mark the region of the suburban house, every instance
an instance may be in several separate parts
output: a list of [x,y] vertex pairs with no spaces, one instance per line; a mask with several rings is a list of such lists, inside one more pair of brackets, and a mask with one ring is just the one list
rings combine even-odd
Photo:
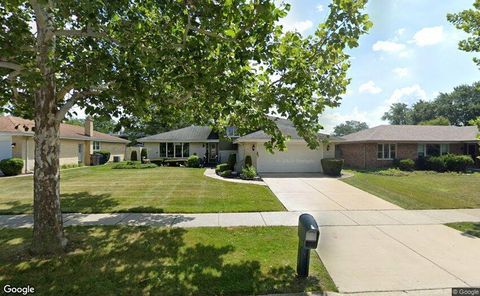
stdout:
[[321,144],[318,149],[312,150],[308,147],[306,142],[299,136],[294,126],[289,120],[274,117],[275,122],[283,134],[290,136],[290,140],[287,144],[287,150],[283,152],[277,151],[273,154],[265,149],[264,143],[270,140],[270,136],[261,130],[242,136],[237,135],[235,127],[227,128],[222,138],[209,127],[205,126],[192,126],[138,139],[147,150],[148,159],[185,159],[194,154],[204,159],[209,163],[226,162],[230,154],[235,153],[237,158],[237,171],[243,166],[248,155],[252,158],[252,163],[259,173],[276,172],[321,172],[322,168],[320,162],[322,158],[335,157],[335,145],[329,142],[335,140],[324,134],[318,134],[319,140],[328,140]]
[[[122,161],[125,158],[126,145],[130,142],[124,139],[95,131],[93,122],[90,118],[86,118],[84,127],[67,124],[60,124],[60,165],[79,164],[90,165],[90,155],[99,150],[105,150],[111,152],[111,160],[115,156],[119,156]],[[23,172],[27,173],[33,170],[34,166],[34,121],[12,116],[0,116],[0,160],[14,157],[24,159],[24,167]]]
[[345,166],[355,168],[374,168],[383,167],[391,165],[394,159],[411,159],[415,160],[419,157],[436,156],[449,153],[471,155],[474,159],[479,155],[478,140],[477,136],[479,132],[478,128],[474,126],[467,126],[463,127],[453,126],[433,126],[411,125],[383,125],[350,134],[342,137],[343,140],[336,145],[336,156],[345,160]]

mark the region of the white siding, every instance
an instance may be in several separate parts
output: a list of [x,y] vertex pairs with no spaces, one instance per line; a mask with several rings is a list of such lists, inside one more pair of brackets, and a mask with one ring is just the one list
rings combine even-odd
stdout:
[[0,135],[0,160],[5,159],[11,158],[12,156],[12,146],[11,148],[12,142],[12,136]]
[[237,154],[237,151],[235,150],[219,150],[219,162],[221,163],[225,163],[227,162],[230,155],[231,154]]
[[189,148],[189,155],[193,155],[195,153],[199,158],[203,158],[205,154],[206,150],[205,143],[190,143]]
[[[147,150],[147,158],[151,159],[155,159],[160,158],[159,151],[159,143],[144,143],[144,148],[148,149]],[[127,155],[127,157],[131,157],[129,156]]]
[[311,150],[305,143],[289,143],[287,146],[288,150],[283,152],[277,151],[273,154],[272,154],[265,149],[263,145],[257,145],[258,152],[257,163],[257,170],[259,173],[266,172],[322,172],[321,164],[321,160],[323,156],[323,144],[316,150]]

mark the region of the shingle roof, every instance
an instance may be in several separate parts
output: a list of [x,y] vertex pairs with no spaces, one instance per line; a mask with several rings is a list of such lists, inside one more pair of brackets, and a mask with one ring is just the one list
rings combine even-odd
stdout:
[[187,127],[162,133],[154,135],[141,138],[136,141],[143,142],[157,142],[161,141],[170,142],[198,142],[215,140],[219,139],[218,135],[210,127],[206,126],[196,126],[192,125],[192,126]]
[[383,141],[406,142],[467,142],[478,141],[476,137],[479,132],[478,128],[474,126],[467,126],[463,127],[453,126],[434,126],[412,125],[381,125],[379,126],[353,133],[342,137],[342,143],[359,142],[379,142]]
[[[106,142],[129,143],[129,141],[124,139],[95,131],[93,132],[93,136],[89,136],[85,135],[85,131],[84,127],[61,123],[60,126],[60,138],[67,139],[90,140],[98,141],[102,142]],[[12,134],[17,135],[22,135],[33,136],[34,133],[32,129],[35,126],[34,121],[12,116],[0,116],[0,132]]]
[[[294,125],[290,120],[276,117],[270,118],[274,121],[280,130],[284,135],[290,136],[291,140],[304,140],[298,133]],[[267,141],[271,139],[271,136],[267,134],[262,130],[257,131],[238,138],[235,142],[261,141]],[[318,133],[318,138],[323,139],[329,137],[328,135],[324,134]],[[329,138],[332,140],[335,140],[334,136]]]

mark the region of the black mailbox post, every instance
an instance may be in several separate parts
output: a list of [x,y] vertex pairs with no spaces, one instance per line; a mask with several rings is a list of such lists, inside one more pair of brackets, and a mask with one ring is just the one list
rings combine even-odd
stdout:
[[298,232],[299,240],[297,260],[297,271],[298,277],[308,277],[309,272],[309,268],[310,250],[316,248],[318,244],[320,233],[318,226],[314,218],[309,214],[303,214],[299,216]]

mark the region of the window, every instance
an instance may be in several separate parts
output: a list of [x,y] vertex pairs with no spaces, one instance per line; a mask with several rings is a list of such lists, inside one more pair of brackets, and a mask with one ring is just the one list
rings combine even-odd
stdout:
[[159,157],[166,158],[185,158],[189,156],[189,143],[159,143],[159,153],[160,153]]
[[377,158],[379,159],[388,160],[396,158],[396,144],[378,144],[377,147]]
[[96,141],[93,141],[93,151],[97,151],[102,149],[101,148],[100,142]]
[[177,157],[181,158],[182,156],[182,143],[176,143],[174,144],[175,148],[175,157]]
[[234,137],[238,137],[239,135],[237,133],[237,129],[238,128],[230,126],[232,127],[227,127],[226,129],[226,133],[227,137],[231,137],[230,138]]
[[173,158],[174,156],[174,144],[172,143],[167,143],[167,157],[169,157]]
[[167,149],[166,144],[168,143],[160,143],[159,146],[160,157],[167,157]]
[[417,151],[417,157],[438,156],[450,153],[449,152],[449,144],[418,144]]

